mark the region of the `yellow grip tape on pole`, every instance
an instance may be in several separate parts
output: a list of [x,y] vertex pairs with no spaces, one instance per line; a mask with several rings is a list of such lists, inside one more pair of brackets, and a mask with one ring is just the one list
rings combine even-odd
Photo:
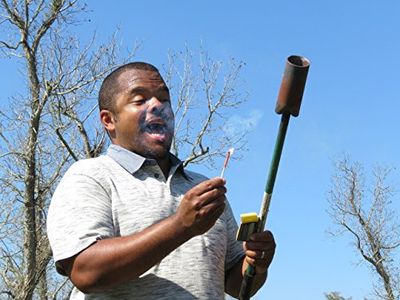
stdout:
[[258,222],[258,217],[257,213],[251,212],[253,213],[249,213],[241,214],[240,216],[241,222],[242,224],[254,222]]
[[257,213],[248,213],[244,214],[240,214],[241,222],[236,238],[239,241],[247,241],[250,237],[255,231],[257,227],[259,220]]

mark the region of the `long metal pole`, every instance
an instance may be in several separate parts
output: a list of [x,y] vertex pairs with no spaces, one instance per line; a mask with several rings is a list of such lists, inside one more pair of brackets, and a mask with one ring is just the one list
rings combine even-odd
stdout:
[[[260,215],[260,221],[257,227],[257,232],[262,232],[264,229],[268,213],[271,200],[276,177],[279,165],[283,147],[289,122],[290,118],[290,114],[282,114],[281,120],[273,154],[268,176],[261,207],[259,217]],[[246,300],[250,299],[251,290],[254,277],[256,273],[255,271],[255,267],[249,265],[246,270],[243,278],[239,295],[239,300]]]
[[[258,216],[259,220],[254,232],[262,232],[264,229],[271,200],[276,177],[289,121],[291,115],[295,117],[299,115],[300,108],[310,63],[308,59],[301,56],[293,55],[288,57],[278,96],[278,100],[276,105],[275,112],[282,115],[279,129],[271,164],[260,211]],[[249,265],[245,272],[239,295],[239,299],[244,300],[249,300],[252,287],[252,283],[255,275],[255,267]]]

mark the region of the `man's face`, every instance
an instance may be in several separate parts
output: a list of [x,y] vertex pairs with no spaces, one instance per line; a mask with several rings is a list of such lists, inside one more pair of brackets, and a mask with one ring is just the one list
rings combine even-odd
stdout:
[[174,115],[171,106],[169,91],[161,76],[157,72],[142,70],[132,69],[126,71],[119,76],[119,91],[115,98],[115,111],[113,115],[114,121],[114,129],[110,131],[114,143],[148,158],[161,159],[168,157],[174,132]]

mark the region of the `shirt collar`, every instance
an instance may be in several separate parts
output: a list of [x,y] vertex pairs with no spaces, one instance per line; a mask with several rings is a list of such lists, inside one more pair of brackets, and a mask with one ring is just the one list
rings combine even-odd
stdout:
[[146,160],[147,159],[143,157],[120,146],[113,144],[111,144],[107,150],[107,155],[111,157],[113,159],[125,169],[130,173],[132,174],[139,170],[140,168]]
[[[147,159],[144,157],[115,144],[111,144],[107,150],[107,155],[117,162],[119,164],[130,173],[133,174],[139,170],[146,161],[155,163],[155,161],[151,159]],[[179,170],[183,174],[186,179],[191,180],[190,176],[185,173],[183,166],[183,162],[177,158],[177,157],[170,153],[171,169],[175,169]]]

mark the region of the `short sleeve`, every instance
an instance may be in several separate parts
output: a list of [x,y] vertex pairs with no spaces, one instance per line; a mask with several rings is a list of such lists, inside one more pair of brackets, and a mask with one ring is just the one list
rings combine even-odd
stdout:
[[245,254],[243,249],[242,242],[236,240],[236,235],[238,228],[238,226],[235,219],[231,208],[228,201],[227,203],[225,211],[226,224],[227,228],[227,251],[225,261],[225,271],[227,271],[233,267],[239,260],[243,258]]
[[71,172],[67,172],[54,193],[49,209],[47,220],[47,231],[58,273],[65,274],[58,264],[58,261],[74,256],[100,239],[112,236],[113,234],[112,210],[109,196],[107,192],[99,181],[87,175]]

